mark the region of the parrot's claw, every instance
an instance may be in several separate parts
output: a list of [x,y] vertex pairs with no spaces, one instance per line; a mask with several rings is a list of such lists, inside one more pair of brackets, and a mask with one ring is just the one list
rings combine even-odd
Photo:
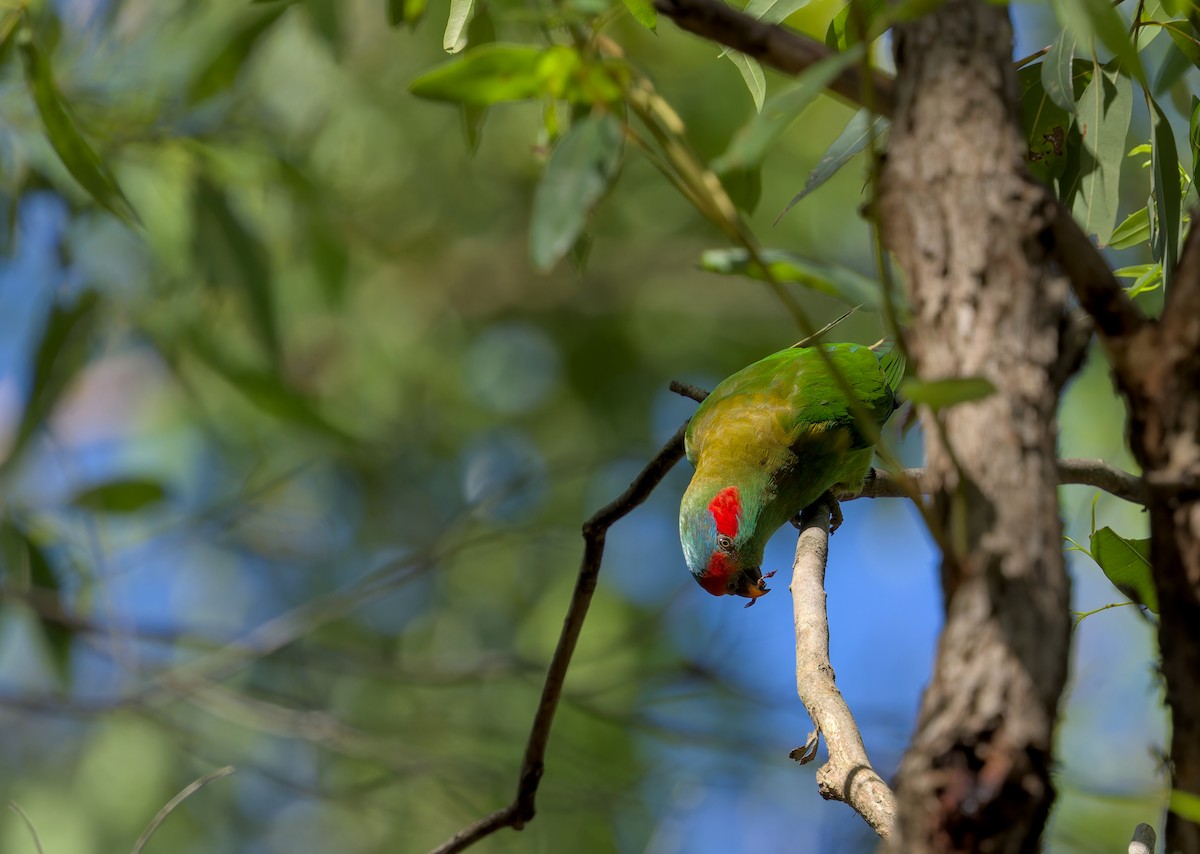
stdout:
[[829,532],[831,536],[841,525],[844,520],[839,501],[834,495],[832,491],[826,491],[819,500],[824,503],[828,510],[830,515],[830,521]]
[[771,578],[775,576],[777,571],[771,571],[763,575],[763,579]]

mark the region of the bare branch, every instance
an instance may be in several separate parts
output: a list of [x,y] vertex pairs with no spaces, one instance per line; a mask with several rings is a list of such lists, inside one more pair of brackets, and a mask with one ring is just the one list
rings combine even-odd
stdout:
[[193,794],[209,784],[232,774],[236,769],[232,766],[225,766],[201,777],[188,785],[162,807],[136,841],[132,850],[132,854],[139,854],[155,831],[176,807]]
[[[683,29],[748,54],[764,64],[791,75],[798,75],[814,64],[837,53],[821,43],[780,26],[765,23],[732,8],[719,0],[656,0],[655,5],[659,12],[671,18]],[[854,103],[861,103],[865,90],[865,82],[860,67],[851,67],[840,74],[829,87],[832,91]],[[893,103],[893,80],[876,71],[871,78],[872,108],[882,115],[890,115]]]
[[522,829],[535,815],[535,797],[544,769],[544,756],[565,679],[597,582],[608,528],[642,503],[676,463],[683,457],[686,421],[656,455],[652,458],[621,495],[591,516],[582,526],[585,545],[576,584],[559,639],[548,669],[537,711],[532,724],[518,781],[517,793],[511,804],[462,829],[449,839],[432,850],[430,854],[454,854],[502,828]]
[[[830,759],[817,772],[818,788],[823,798],[845,802],[858,812],[882,839],[889,837],[895,819],[896,807],[894,793],[872,768],[851,712],[835,683],[835,675],[829,659],[829,633],[824,582],[828,551],[829,507],[823,502],[818,502],[803,513],[790,586],[793,599],[796,639],[796,669],[797,691],[819,733],[825,734]],[[815,732],[807,746],[806,753],[815,751]]]
[[1156,834],[1153,828],[1149,825],[1144,823],[1139,823],[1135,829],[1130,843],[1128,847],[1128,854],[1153,854],[1156,844]]
[[[1058,481],[1060,485],[1085,485],[1095,487],[1124,500],[1137,504],[1145,505],[1148,499],[1145,485],[1139,477],[1117,468],[1101,460],[1073,458],[1058,461]],[[873,470],[873,475],[869,477],[858,495],[842,499],[865,498],[908,497],[899,479],[883,470]],[[905,477],[915,483],[922,494],[931,494],[925,482],[925,470],[920,468],[905,469]]]

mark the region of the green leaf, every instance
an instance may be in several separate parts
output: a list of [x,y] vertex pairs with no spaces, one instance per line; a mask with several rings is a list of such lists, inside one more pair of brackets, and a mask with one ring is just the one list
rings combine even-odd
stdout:
[[1140,265],[1148,268],[1137,277],[1134,283],[1125,290],[1126,295],[1132,299],[1144,293],[1155,291],[1163,285],[1163,265],[1157,262],[1151,265]]
[[1150,539],[1126,539],[1117,534],[1108,526],[1093,532],[1090,539],[1091,554],[1106,576],[1121,593],[1134,602],[1146,606],[1154,613],[1158,613],[1158,604],[1149,557]]
[[267,252],[254,236],[254,232],[233,211],[224,193],[206,178],[201,175],[194,190],[194,225],[193,246],[196,259],[212,285],[234,288],[243,294],[250,309],[250,315],[260,343],[273,366],[279,366],[281,346],[272,287],[272,273]]
[[239,29],[225,41],[223,46],[193,77],[187,91],[186,98],[189,103],[198,103],[227,90],[233,85],[261,38],[287,9],[288,3],[277,7],[248,13]]
[[784,20],[797,11],[807,6],[810,0],[750,0],[744,11],[747,15],[767,23],[777,23]]
[[1122,278],[1139,279],[1153,272],[1153,271],[1160,266],[1156,263],[1133,265],[1120,268],[1113,271],[1113,275],[1118,278]]
[[468,50],[459,57],[434,68],[419,77],[410,84],[409,90],[418,97],[478,106],[487,106],[498,103],[539,98],[546,92],[547,86],[541,71],[546,51],[534,46],[496,43],[484,45]]
[[34,355],[30,394],[7,456],[0,465],[0,473],[16,461],[36,431],[51,414],[59,399],[71,381],[86,362],[97,321],[96,310],[98,299],[95,292],[85,292],[70,308],[55,303],[48,317]]
[[996,392],[994,385],[984,377],[960,377],[926,381],[910,378],[904,380],[899,389],[899,396],[914,403],[925,405],[936,411],[955,405],[985,398]]
[[133,513],[160,502],[166,497],[166,491],[162,485],[156,481],[141,479],[113,481],[88,488],[75,495],[70,503],[74,506],[100,513],[125,514]]
[[761,199],[762,185],[762,171],[760,166],[745,170],[732,170],[724,173],[720,176],[720,180],[730,198],[738,209],[748,214],[753,213]]
[[1119,203],[1119,180],[1132,111],[1132,84],[1114,68],[1106,67],[1094,74],[1077,105],[1083,145],[1080,155],[1080,174],[1078,207],[1082,209],[1080,218],[1085,232],[1096,235],[1101,245],[1108,242],[1114,225]]
[[64,686],[69,682],[72,645],[72,633],[60,617],[66,610],[63,601],[61,583],[58,576],[41,547],[25,533],[9,522],[4,525],[5,538],[14,542],[18,550],[22,552],[29,575],[24,585],[29,589],[31,604],[35,613],[50,660],[57,677]]
[[1042,181],[1048,184],[1063,173],[1066,165],[1066,134],[1071,122],[1071,114],[1056,104],[1044,88],[1041,68],[1035,64],[1018,70],[1022,124],[1026,130],[1028,142],[1026,161],[1031,172]]
[[1193,63],[1189,58],[1180,48],[1174,40],[1164,53],[1164,57],[1158,68],[1151,89],[1155,95],[1160,95],[1168,90],[1174,85],[1193,67]]
[[1149,209],[1143,207],[1128,216],[1112,233],[1107,245],[1111,249],[1123,249],[1132,247],[1148,241],[1150,237]]
[[807,178],[803,189],[791,199],[777,218],[776,222],[804,198],[827,181],[857,154],[867,147],[872,131],[872,126],[878,142],[882,143],[890,127],[888,120],[882,116],[877,116],[871,121],[869,111],[863,109],[853,116],[839,135],[831,144]]
[[1191,101],[1189,128],[1189,144],[1191,151],[1193,176],[1200,171],[1200,97],[1193,95]]
[[657,20],[657,12],[650,0],[623,0],[625,6],[637,22],[652,32],[656,32]]
[[1072,115],[1075,111],[1076,95],[1074,85],[1074,55],[1077,41],[1071,31],[1064,29],[1052,45],[1040,67],[1042,86],[1050,100],[1061,109]]
[[1108,0],[1052,0],[1059,22],[1074,33],[1078,43],[1087,45],[1098,39],[1115,57],[1124,72],[1145,84],[1145,73],[1135,46],[1131,39],[1127,22]]
[[443,49],[449,53],[460,53],[467,45],[467,26],[475,13],[475,0],[451,0],[447,24],[443,38]]
[[1170,792],[1169,810],[1179,816],[1191,822],[1200,823],[1200,795],[1176,789]]
[[581,233],[591,210],[607,191],[617,172],[621,160],[623,130],[620,122],[609,113],[588,115],[574,124],[566,135],[559,140],[552,152],[534,194],[530,235],[530,253],[533,266],[540,271],[548,271],[569,251]]
[[[832,19],[826,33],[825,42],[827,46],[838,51],[843,51],[862,41],[862,36],[873,31],[873,22],[886,7],[886,0],[850,0]],[[857,18],[850,17],[853,11]]]
[[760,163],[770,145],[778,139],[788,127],[822,92],[843,70],[861,59],[862,49],[861,45],[844,52],[824,59],[805,70],[794,87],[769,99],[761,111],[736,133],[727,151],[711,164],[715,172],[723,172],[738,168],[752,168]]
[[1169,288],[1178,255],[1181,224],[1182,193],[1179,174],[1178,157],[1173,131],[1165,114],[1156,102],[1147,95],[1150,112],[1153,144],[1152,161],[1152,184],[1157,225],[1157,230],[1152,245],[1154,258],[1162,263],[1164,274],[1164,287]]
[[22,58],[26,84],[40,116],[47,139],[67,170],[92,197],[98,204],[131,225],[139,224],[137,214],[120,188],[114,176],[80,131],[55,82],[50,61],[36,45],[31,29],[25,27],[18,33],[17,42]]
[[837,264],[812,261],[784,251],[763,249],[759,254],[766,267],[766,271],[752,259],[746,249],[707,249],[701,256],[700,267],[707,271],[724,275],[740,275],[763,281],[768,280],[767,271],[771,280],[782,283],[794,283],[837,298],[853,306],[861,306],[874,311],[881,311],[883,301],[881,284],[875,280]]
[[762,67],[757,60],[739,51],[731,50],[726,54],[739,70],[755,104],[756,111],[762,110],[766,92],[766,81]]
[[407,25],[410,29],[414,29],[424,15],[427,7],[427,0],[387,0],[387,14],[389,25],[397,27],[403,24]]

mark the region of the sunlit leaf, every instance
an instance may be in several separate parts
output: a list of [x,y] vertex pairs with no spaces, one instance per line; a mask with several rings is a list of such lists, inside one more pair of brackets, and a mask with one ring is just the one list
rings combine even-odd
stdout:
[[762,67],[757,60],[739,51],[729,51],[727,55],[738,69],[753,99],[757,112],[762,110],[766,92],[766,81]]
[[55,82],[50,61],[36,44],[31,29],[23,28],[17,36],[17,43],[21,53],[27,86],[37,108],[47,139],[67,170],[92,197],[97,203],[130,224],[138,224],[138,216],[120,188],[115,177],[80,131]]
[[1045,92],[1052,102],[1064,111],[1074,114],[1076,107],[1076,96],[1074,84],[1074,56],[1076,45],[1075,36],[1070,30],[1064,29],[1052,45],[1040,67],[1041,82]]
[[1131,265],[1114,270],[1113,275],[1118,278],[1139,279],[1153,272],[1159,266],[1157,263],[1147,264]]
[[805,70],[794,87],[767,100],[761,111],[736,133],[728,150],[711,164],[716,172],[722,172],[737,168],[750,168],[760,163],[770,145],[778,139],[788,127],[823,91],[836,76],[861,58],[862,50],[859,46],[848,51],[824,59]]
[[[832,19],[826,33],[825,40],[826,45],[838,51],[843,51],[862,41],[862,36],[873,31],[872,23],[886,7],[886,0],[850,0]],[[852,13],[858,17],[851,17]]]
[[1090,542],[1091,554],[1106,576],[1121,593],[1134,602],[1146,606],[1154,613],[1158,613],[1158,605],[1150,561],[1150,539],[1126,539],[1117,534],[1108,526],[1092,532]]
[[204,176],[198,179],[194,192],[194,251],[197,262],[207,273],[210,283],[240,291],[246,300],[258,339],[273,365],[278,365],[281,349],[272,283],[272,274],[267,251],[256,238],[252,229],[235,214],[223,192]]
[[878,142],[882,144],[890,127],[888,120],[882,116],[875,116],[871,122],[869,111],[864,109],[856,113],[822,156],[808,177],[802,190],[790,200],[779,216],[780,218],[789,211],[805,197],[826,182],[857,154],[867,147],[872,131],[872,126]]
[[919,404],[923,404],[936,411],[955,405],[978,400],[988,397],[996,391],[994,385],[984,377],[957,377],[926,381],[910,378],[904,380],[899,389],[900,398]]
[[650,31],[656,32],[657,20],[657,12],[650,0],[623,0],[625,6],[637,22]]
[[466,47],[468,42],[467,33],[467,27],[475,11],[475,0],[451,0],[447,24],[443,38],[443,49],[449,53],[458,53]]
[[810,0],[751,0],[744,9],[745,14],[768,23],[779,23],[797,11],[807,6]]
[[7,457],[0,464],[0,472],[16,461],[36,431],[50,415],[65,389],[85,363],[92,344],[96,321],[97,295],[89,291],[80,296],[69,308],[56,303],[48,317],[35,351],[29,396]]
[[489,44],[468,50],[461,56],[434,68],[419,77],[410,84],[410,91],[419,97],[478,106],[485,106],[508,101],[517,101],[541,97],[547,88],[541,70],[544,52],[541,48],[525,45]]
[[1152,245],[1155,259],[1162,263],[1164,274],[1164,287],[1169,288],[1178,253],[1181,222],[1182,193],[1179,174],[1178,157],[1174,135],[1167,117],[1159,106],[1151,97],[1149,101],[1153,144],[1152,161],[1152,183],[1157,225],[1157,230]]
[[1191,822],[1200,823],[1200,794],[1192,793],[1177,789],[1171,791],[1169,803],[1169,811]]
[[286,5],[247,13],[244,23],[233,35],[225,40],[221,49],[195,74],[188,88],[186,98],[193,103],[200,102],[227,90],[233,85],[261,38],[287,9]]
[[1077,107],[1083,142],[1080,164],[1079,199],[1077,203],[1085,232],[1096,235],[1101,245],[1108,242],[1114,225],[1119,203],[1119,180],[1132,111],[1132,84],[1114,68],[1106,67],[1095,74],[1080,98]]
[[1131,38],[1128,24],[1109,0],[1052,0],[1059,22],[1074,33],[1078,44],[1088,45],[1097,40],[1114,55],[1121,68],[1129,75],[1140,81],[1145,81],[1145,73],[1135,46]]
[[112,481],[88,488],[75,495],[70,502],[74,506],[100,513],[126,514],[133,513],[159,503],[166,497],[166,489],[157,481],[142,479]]
[[762,250],[759,255],[766,266],[766,271],[750,257],[744,248],[706,250],[701,256],[700,267],[707,271],[724,275],[739,275],[761,280],[771,280],[783,283],[794,283],[837,298],[855,306],[860,305],[870,310],[881,311],[883,302],[880,282],[845,267],[831,263],[812,261],[788,252],[776,250]]
[[1113,231],[1107,244],[1111,249],[1122,249],[1132,247],[1148,241],[1150,237],[1149,209],[1143,207],[1131,214]]
[[565,136],[559,140],[552,152],[534,194],[530,233],[530,253],[533,266],[540,271],[548,271],[568,252],[581,234],[591,210],[607,191],[617,172],[621,159],[623,134],[620,122],[610,114],[591,114],[576,122]]

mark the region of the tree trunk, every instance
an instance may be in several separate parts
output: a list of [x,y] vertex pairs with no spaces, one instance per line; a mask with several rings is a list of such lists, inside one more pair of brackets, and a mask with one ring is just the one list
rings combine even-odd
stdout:
[[1058,363],[1068,287],[1039,238],[1051,216],[1044,190],[1026,175],[1007,8],[976,0],[948,0],[935,13],[895,29],[896,109],[878,203],[884,239],[906,274],[914,316],[904,339],[918,376],[924,380],[961,376],[985,376],[997,390],[984,400],[951,407],[938,418],[924,411],[928,471],[934,486],[933,513],[941,528],[946,619],[932,680],[924,695],[916,733],[898,776],[899,823],[889,848],[896,851],[1035,852],[1054,794],[1050,777],[1052,734],[1067,669],[1070,630],[1069,595],[1056,486],[1056,412],[1061,372]]

